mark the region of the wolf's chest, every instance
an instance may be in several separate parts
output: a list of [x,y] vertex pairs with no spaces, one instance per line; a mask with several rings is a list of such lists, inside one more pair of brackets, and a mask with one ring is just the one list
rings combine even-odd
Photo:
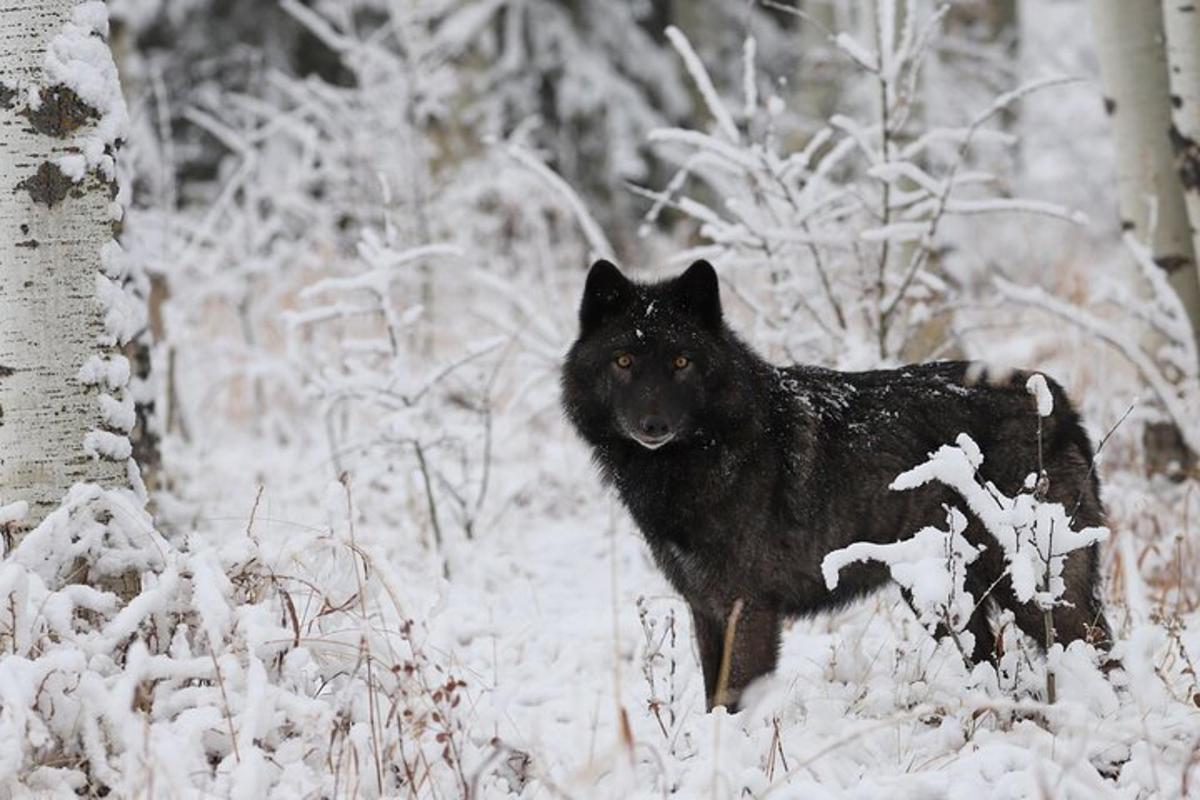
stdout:
[[713,581],[715,572],[711,560],[684,545],[669,541],[653,548],[658,565],[673,585],[685,595],[693,595]]

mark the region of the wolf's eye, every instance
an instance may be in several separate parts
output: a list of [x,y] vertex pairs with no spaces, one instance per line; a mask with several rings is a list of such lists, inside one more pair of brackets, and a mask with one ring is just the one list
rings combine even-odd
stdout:
[[676,370],[682,370],[689,366],[691,362],[689,358],[683,355],[679,355],[673,360],[673,365]]
[[614,360],[615,365],[622,369],[627,369],[632,366],[633,360],[629,354],[625,353],[620,353]]

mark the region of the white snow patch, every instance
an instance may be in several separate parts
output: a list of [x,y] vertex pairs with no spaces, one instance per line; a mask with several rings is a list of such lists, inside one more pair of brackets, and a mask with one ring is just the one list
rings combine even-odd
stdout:
[[1053,397],[1044,376],[1040,374],[1032,374],[1026,383],[1026,389],[1036,400],[1038,415],[1044,418],[1050,416],[1053,411]]
[[119,399],[107,393],[100,394],[98,398],[103,424],[110,428],[128,434],[133,428],[136,422],[135,404],[131,395],[127,392],[122,392]]
[[105,458],[111,460],[122,460],[130,458],[132,454],[132,446],[128,437],[103,430],[94,430],[85,434],[83,444],[84,451],[92,458]]
[[125,387],[129,381],[131,367],[128,360],[125,356],[117,354],[106,357],[94,354],[81,368],[77,375],[78,380],[87,385],[102,385],[111,390],[116,390]]
[[[100,118],[93,124],[84,127],[73,137],[73,145],[79,149],[88,169],[99,169],[106,179],[115,179],[115,163],[110,152],[128,129],[129,117],[121,90],[116,66],[106,39],[108,32],[108,14],[105,4],[97,0],[88,0],[73,8],[71,19],[47,45],[44,66],[49,84],[66,86],[75,92],[81,100],[96,110]],[[71,162],[63,169],[73,175],[78,174],[78,162]]]
[[25,518],[28,512],[28,503],[25,501],[17,501],[4,505],[0,506],[0,525],[4,525],[20,521]]
[[86,177],[88,166],[87,158],[82,155],[76,154],[69,154],[58,158],[57,163],[62,172],[75,183],[79,183]]

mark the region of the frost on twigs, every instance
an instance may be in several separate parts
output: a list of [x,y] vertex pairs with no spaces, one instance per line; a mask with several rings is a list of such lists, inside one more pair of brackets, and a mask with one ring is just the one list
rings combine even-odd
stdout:
[[[1076,531],[1071,528],[1071,516],[1062,504],[1040,501],[1035,494],[1022,492],[1010,498],[990,482],[984,480],[977,474],[983,462],[983,455],[972,439],[964,433],[958,436],[955,445],[944,445],[924,463],[898,476],[891,485],[892,490],[908,490],[936,481],[954,489],[966,503],[967,507],[999,545],[1004,556],[1014,593],[1020,602],[1034,601],[1043,610],[1059,604],[1065,587],[1061,575],[1066,558],[1070,553],[1106,539],[1108,532],[1104,527],[1089,527]],[[1049,574],[1049,585],[1043,579]]]
[[[680,30],[667,31],[713,120],[712,131],[676,127],[652,130],[648,140],[678,169],[662,191],[641,191],[653,203],[645,216],[645,231],[670,207],[693,221],[705,243],[680,258],[706,257],[720,263],[731,283],[744,287],[757,284],[740,271],[771,275],[769,291],[741,289],[739,296],[786,350],[807,349],[814,360],[925,359],[945,338],[927,331],[955,315],[962,288],[960,275],[947,268],[945,239],[969,217],[1018,214],[1081,222],[1081,216],[1065,207],[1036,199],[998,196],[997,177],[979,168],[989,152],[1014,146],[1014,137],[994,124],[1031,93],[1067,82],[1057,78],[1036,80],[1000,95],[973,115],[948,124],[933,123],[917,111],[927,105],[922,68],[931,57],[948,3],[929,13],[918,2],[879,3],[882,26],[874,51],[847,34],[827,33],[831,47],[852,65],[847,76],[878,102],[833,115],[814,129],[790,130],[779,94],[759,91],[754,39],[746,40],[741,102],[734,111]],[[812,322],[801,339],[793,338],[797,313]]]
[[857,542],[828,554],[822,562],[822,573],[827,587],[832,590],[838,587],[841,570],[853,562],[875,561],[886,565],[894,581],[904,589],[922,624],[932,633],[940,626],[949,631],[965,654],[973,651],[974,637],[966,628],[976,605],[976,600],[965,587],[966,567],[978,557],[980,550],[969,543],[963,535],[968,519],[956,508],[947,508],[947,526],[945,531],[932,526],[921,529],[910,539],[888,544]]
[[[475,524],[486,498],[491,464],[493,393],[506,339],[499,336],[476,342],[450,359],[430,360],[412,335],[425,310],[421,305],[398,299],[396,289],[406,278],[405,271],[425,262],[443,262],[462,257],[462,249],[445,243],[403,248],[368,230],[358,248],[361,261],[355,274],[321,279],[302,289],[301,297],[312,305],[286,316],[294,331],[311,341],[353,325],[358,334],[330,341],[330,347],[305,345],[306,383],[327,409],[329,444],[338,474],[353,466],[356,477],[388,486],[394,479],[390,475],[370,476],[376,464],[354,452],[342,456],[342,439],[361,426],[371,444],[358,448],[363,456],[380,451],[389,453],[389,461],[405,461],[417,479],[396,491],[410,494],[428,517],[424,544],[441,558],[443,575],[451,573],[443,521],[455,520],[468,540],[475,535]],[[342,423],[331,423],[336,411]]]
[[[955,445],[944,445],[925,462],[899,475],[889,487],[896,491],[910,490],[935,481],[954,489],[1001,549],[1016,598],[1048,610],[1061,603],[1065,587],[1061,574],[1068,554],[1103,540],[1109,532],[1104,527],[1091,527],[1073,531],[1069,514],[1062,504],[1043,501],[1031,491],[1008,496],[978,474],[985,458],[975,442],[964,433],[958,436]],[[910,595],[917,614],[926,626],[944,625],[964,652],[969,652],[973,641],[964,629],[981,598],[973,598],[964,585],[965,569],[977,556],[979,551],[963,537],[968,519],[957,509],[948,509],[947,530],[931,527],[920,530],[913,538],[891,544],[856,543],[826,555],[821,568],[828,587],[837,588],[840,571],[852,562],[871,560],[886,564],[894,580]]]
[[1200,453],[1200,365],[1195,336],[1187,312],[1164,272],[1154,261],[1150,250],[1129,233],[1122,240],[1132,258],[1138,288],[1132,292],[1126,280],[1108,272],[1097,272],[1090,295],[1082,305],[1056,298],[1038,286],[1023,286],[996,276],[993,283],[1006,301],[1032,308],[1063,321],[1116,352],[1139,373],[1154,399],[1160,419],[1165,416],[1178,432],[1183,443],[1192,453]]
[[[469,764],[483,764],[491,747],[467,740],[460,718],[469,687],[458,674],[431,659],[421,644],[427,634],[400,611],[401,584],[371,542],[352,543],[344,510],[325,529],[307,528],[266,551],[239,530],[227,537],[193,536],[170,541],[160,536],[134,494],[81,484],[0,563],[0,738],[16,745],[0,751],[0,788],[61,796],[135,797],[152,782],[158,796],[205,795],[240,798],[322,796],[425,796],[431,784],[463,797],[469,790]],[[102,586],[132,572],[140,577],[141,591],[126,602]],[[0,506],[0,521],[21,516],[18,504]]]

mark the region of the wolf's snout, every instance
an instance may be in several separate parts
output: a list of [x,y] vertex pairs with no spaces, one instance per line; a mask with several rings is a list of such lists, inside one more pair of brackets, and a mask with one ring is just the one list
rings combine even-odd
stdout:
[[671,434],[671,427],[665,418],[659,416],[651,415],[642,418],[639,422],[639,432],[648,438],[657,439],[665,437]]
[[640,418],[635,427],[630,433],[631,437],[644,447],[652,450],[662,446],[674,438],[674,433],[668,421],[663,417],[655,415],[648,415]]

